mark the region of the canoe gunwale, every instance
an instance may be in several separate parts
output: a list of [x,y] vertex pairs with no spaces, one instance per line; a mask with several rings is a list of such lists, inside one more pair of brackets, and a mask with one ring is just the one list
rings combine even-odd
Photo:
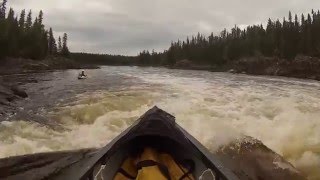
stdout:
[[[175,118],[171,115],[160,109],[155,107],[148,111],[128,128],[115,138],[108,144],[104,147],[84,165],[80,165],[75,169],[69,171],[65,171],[63,174],[64,179],[78,179],[85,180],[93,178],[93,174],[95,165],[100,164],[106,164],[109,158],[115,153],[118,148],[122,146],[126,143],[140,136],[162,136],[170,139],[186,147],[193,147],[192,152],[202,159],[204,163],[208,164],[217,176],[216,179],[237,180],[239,179],[231,170],[224,168],[223,164],[198,141],[179,125],[175,123]],[[156,128],[160,126],[163,127]]]

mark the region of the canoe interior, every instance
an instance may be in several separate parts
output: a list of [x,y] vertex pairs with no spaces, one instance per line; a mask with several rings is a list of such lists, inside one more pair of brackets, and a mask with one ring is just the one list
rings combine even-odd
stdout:
[[228,169],[224,168],[223,164],[198,141],[175,122],[175,117],[156,107],[154,107],[148,111],[128,128],[115,138],[107,145],[99,150],[92,158],[85,162],[75,164],[57,175],[55,179],[79,179],[83,180],[90,179],[104,179],[112,180],[119,168],[127,157],[138,154],[146,147],[151,147],[161,152],[161,151],[170,154],[175,159],[179,161],[188,160],[192,160],[195,165],[195,169],[193,172],[194,177],[197,179],[205,172],[203,180],[219,179],[238,180],[238,178]]
[[[151,147],[155,149],[159,152],[167,153],[171,155],[176,161],[191,160],[195,163],[195,169],[193,172],[193,176],[197,179],[209,168],[203,161],[203,160],[191,151],[189,149],[192,147],[184,147],[180,144],[171,139],[166,137],[156,136],[141,136],[135,138],[126,144],[113,154],[109,157],[105,159],[106,164],[104,169],[100,171],[100,173],[97,179],[113,179],[123,162],[128,156],[135,157],[146,147]],[[95,173],[98,173],[101,168],[101,165],[97,165],[95,168]]]

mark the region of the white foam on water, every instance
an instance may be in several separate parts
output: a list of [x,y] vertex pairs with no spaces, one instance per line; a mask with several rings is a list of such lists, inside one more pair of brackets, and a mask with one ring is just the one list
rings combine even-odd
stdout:
[[[219,77],[213,80],[206,78],[189,78],[189,79],[173,77],[158,78],[154,76],[143,77],[148,82],[153,82],[162,83],[178,89],[180,96],[180,100],[174,99],[172,103],[164,102],[161,107],[176,115],[179,123],[209,148],[214,149],[242,135],[246,135],[251,136],[260,140],[270,148],[284,157],[311,179],[320,179],[320,87],[320,83],[316,82],[304,82],[287,78],[287,82],[280,79],[283,84],[278,84],[276,78],[271,78],[276,84],[270,83],[259,82],[252,80],[243,82],[239,82],[239,86],[229,86],[235,83],[226,78],[219,79]],[[248,77],[254,79],[270,79],[263,77]]]
[[234,76],[226,74],[186,71],[169,71],[164,73],[153,69],[145,69],[133,68],[133,72],[122,72],[122,74],[139,78],[143,80],[142,84],[115,92],[97,92],[93,94],[85,94],[79,97],[79,101],[73,104],[59,108],[49,116],[58,120],[67,130],[53,130],[34,123],[21,121],[0,123],[0,157],[4,157],[31,153],[92,147],[100,147],[106,144],[121,132],[146,111],[155,105],[176,116],[177,122],[206,146],[213,151],[220,147],[246,135],[259,139],[267,146],[284,157],[311,179],[320,179],[320,102],[319,83],[314,81],[306,82],[290,79],[284,79],[261,77]]

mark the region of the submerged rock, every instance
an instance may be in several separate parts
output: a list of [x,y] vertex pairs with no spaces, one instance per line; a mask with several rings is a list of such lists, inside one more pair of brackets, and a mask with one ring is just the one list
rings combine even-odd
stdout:
[[14,95],[12,91],[8,88],[0,84],[0,105],[7,105],[9,104],[8,100],[9,102],[9,99],[13,99],[11,98],[15,96]]
[[188,68],[192,66],[193,66],[193,65],[192,61],[191,61],[187,59],[183,59],[185,60],[181,60],[177,62],[176,61],[175,67],[180,68]]
[[276,180],[283,180],[287,179],[294,180],[306,180],[306,178],[291,164],[278,154],[273,151],[266,146],[260,141],[257,140],[250,137],[245,137],[247,138],[232,142],[228,145],[223,147],[216,152],[216,154],[221,162],[227,167],[233,171],[240,179],[261,180],[267,180],[271,179]]
[[28,94],[23,90],[16,86],[14,87],[9,87],[0,83],[0,121],[4,120],[3,116],[4,117],[7,114],[12,114],[16,109],[16,103],[14,103],[14,102],[23,98],[27,98],[28,96]]
[[[222,148],[217,152],[215,153],[219,160],[223,163],[225,167],[230,169],[242,180],[283,180],[287,179],[294,180],[306,180],[306,178],[288,162],[284,160],[281,156],[277,154],[264,145],[259,141],[250,138],[248,141],[234,142]],[[6,159],[0,159],[0,178],[11,179],[18,179],[24,177],[30,177],[30,179],[63,179],[61,176],[66,168],[76,168],[82,164],[89,161],[100,149],[86,149],[82,150],[62,152],[56,152],[36,154],[5,158]]]
[[87,161],[96,153],[95,149],[85,149],[81,150],[61,152],[45,153],[13,157],[6,158],[4,159],[0,159],[0,179],[12,180],[17,179],[30,179],[35,180],[46,179],[50,179],[57,174],[57,172],[61,171],[65,168],[71,165],[75,165],[82,162]]
[[237,72],[233,69],[231,69],[227,72],[232,73],[234,73]]
[[16,95],[23,98],[27,98],[28,96],[28,94],[22,89],[16,86],[12,86],[14,87],[11,87],[12,92]]

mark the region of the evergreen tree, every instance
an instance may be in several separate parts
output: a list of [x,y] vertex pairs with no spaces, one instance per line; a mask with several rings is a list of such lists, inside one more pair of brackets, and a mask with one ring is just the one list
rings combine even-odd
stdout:
[[303,13],[301,16],[301,25],[304,25],[305,23],[305,17]]
[[312,53],[312,48],[313,50],[312,43],[312,30],[311,32],[312,26],[311,28],[312,24],[312,19],[310,14],[308,14],[307,19],[305,34],[306,38],[306,54],[311,55]]
[[0,19],[5,19],[6,17],[6,8],[7,0],[3,0],[3,1],[0,6]]
[[55,39],[53,33],[52,29],[51,27],[49,31],[48,44],[48,51],[49,55],[56,55],[57,53],[57,48]]
[[7,20],[7,51],[6,55],[9,56],[14,56],[16,53],[18,48],[17,47],[17,40],[18,40],[16,36],[18,29],[18,22],[16,22],[16,19],[14,14],[14,10],[11,8],[10,8],[8,13]]
[[67,43],[68,38],[66,33],[64,33],[62,40],[63,41],[62,44],[62,48],[61,52],[62,56],[67,57],[69,57],[70,53],[68,48]]
[[7,31],[6,14],[6,0],[2,0],[4,1],[0,4],[0,60],[7,55],[7,40]]
[[61,38],[59,35],[58,42],[58,53],[61,54],[62,52],[62,45]]
[[9,23],[12,23],[14,20],[15,19],[14,14],[14,10],[11,8],[10,7],[7,19],[8,22],[9,20]]
[[25,10],[22,10],[20,16],[19,23],[19,27],[22,29],[26,28],[25,27],[25,17],[26,13],[25,15]]
[[[41,10],[38,15],[33,22],[32,20],[32,11],[30,10],[26,18],[26,11],[22,10],[19,17],[16,16],[14,10],[11,8],[8,12],[8,16],[5,15],[6,11],[6,0],[4,0],[0,5],[0,60],[5,57],[18,57],[36,59],[42,59],[49,55],[57,55],[57,47],[51,27],[49,32],[45,30],[43,23],[43,13]],[[67,55],[69,52],[67,49]]]
[[40,10],[38,18],[38,22],[41,26],[43,22],[43,12],[44,11]]
[[199,33],[195,36],[189,37],[184,41],[172,42],[168,50],[161,53],[154,53],[150,54],[150,62],[146,62],[146,55],[149,53],[145,51],[139,54],[138,59],[143,59],[142,63],[147,64],[158,62],[154,59],[161,59],[164,64],[173,66],[178,61],[186,58],[190,60],[195,64],[201,64],[222,65],[246,56],[276,56],[290,60],[294,59],[296,55],[301,54],[320,57],[320,10],[314,11],[307,15],[307,19],[302,13],[300,21],[295,13],[294,17],[290,11],[287,20],[285,17],[281,23],[279,20],[273,21],[269,18],[266,28],[261,25],[248,26],[246,29],[242,30],[236,26],[229,32],[225,29],[221,32],[219,36],[214,36],[212,33],[208,38]]
[[167,54],[167,60],[168,64],[172,66],[173,65],[176,63],[175,50],[175,46],[173,45],[172,44],[169,50],[168,50],[166,54]]
[[26,22],[25,27],[27,31],[31,30],[32,24],[32,11],[30,10],[28,14]]
[[299,28],[299,26],[298,17],[296,13],[295,15],[295,20],[294,24],[295,28]]

